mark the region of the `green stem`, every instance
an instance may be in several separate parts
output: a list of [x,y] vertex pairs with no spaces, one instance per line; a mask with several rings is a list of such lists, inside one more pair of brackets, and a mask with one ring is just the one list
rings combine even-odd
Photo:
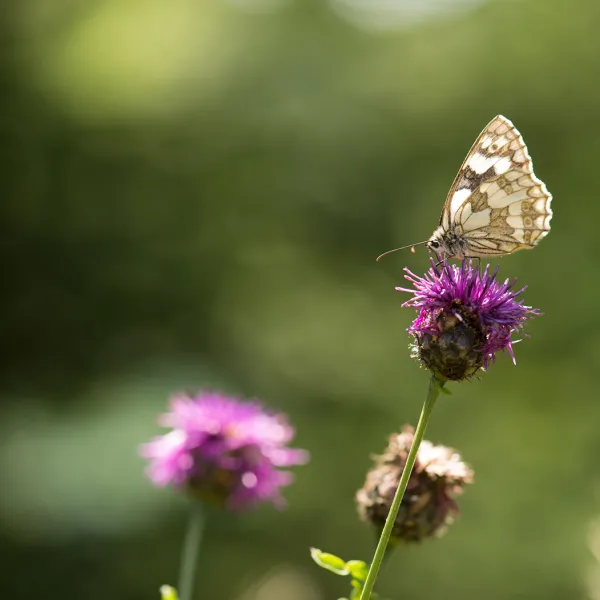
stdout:
[[198,501],[193,500],[188,528],[185,538],[181,560],[178,589],[177,587],[179,600],[192,600],[196,575],[196,570],[204,526],[204,516],[203,505]]
[[421,443],[431,415],[432,410],[443,383],[432,375],[430,382],[428,392],[414,435],[413,441],[397,489],[370,566],[361,595],[359,600],[370,600],[372,591],[388,545],[399,509],[412,471],[419,447]]

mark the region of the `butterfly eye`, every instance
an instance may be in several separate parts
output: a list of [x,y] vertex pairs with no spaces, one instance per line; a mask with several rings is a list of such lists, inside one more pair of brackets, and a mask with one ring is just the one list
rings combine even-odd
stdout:
[[435,249],[439,248],[440,245],[439,242],[434,240],[435,241],[431,241],[429,245],[431,247]]

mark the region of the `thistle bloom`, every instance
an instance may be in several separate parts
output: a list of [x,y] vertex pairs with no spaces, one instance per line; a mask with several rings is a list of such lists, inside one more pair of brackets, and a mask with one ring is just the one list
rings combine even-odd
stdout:
[[496,279],[499,267],[491,275],[489,264],[482,273],[479,268],[474,268],[472,261],[463,260],[461,265],[444,263],[437,267],[432,259],[432,266],[422,278],[405,268],[405,278],[414,285],[414,290],[397,286],[397,290],[413,294],[412,298],[401,305],[415,307],[419,314],[408,330],[415,340],[415,355],[425,367],[430,369],[442,380],[461,380],[471,377],[482,367],[485,371],[495,359],[498,351],[507,350],[515,363],[512,335],[521,330],[527,320],[541,314],[539,310],[525,305],[519,297],[526,288],[516,291],[512,289],[516,280],[500,282]]
[[[459,512],[454,498],[462,492],[464,486],[473,482],[473,472],[462,460],[460,455],[453,449],[424,440],[420,445],[415,463],[393,529],[391,539],[395,541],[417,542],[429,537],[440,537]],[[365,484],[356,494],[358,512],[362,519],[373,524],[379,532],[383,527],[389,511],[414,438],[414,429],[406,424],[400,433],[391,434],[387,448],[382,455],[374,457],[375,465],[368,473]]]
[[284,415],[267,413],[258,402],[243,402],[216,392],[208,391],[195,396],[179,395],[171,399],[171,411],[158,419],[162,425],[174,428],[170,432],[142,446],[140,454],[151,461],[147,471],[152,481],[159,486],[171,485],[187,491],[204,501],[234,510],[242,510],[263,502],[270,502],[280,507],[284,504],[279,488],[292,482],[292,474],[278,468],[307,463],[309,454],[305,451],[286,447],[295,433]]

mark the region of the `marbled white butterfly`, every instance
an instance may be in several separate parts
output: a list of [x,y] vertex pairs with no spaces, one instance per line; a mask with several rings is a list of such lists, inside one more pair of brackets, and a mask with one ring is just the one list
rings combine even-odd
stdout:
[[[552,213],[550,206],[552,198],[544,183],[535,176],[531,160],[522,137],[510,120],[499,114],[490,122],[478,137],[466,157],[449,191],[440,218],[439,225],[429,240],[412,245],[426,244],[428,248],[442,258],[484,257],[489,255],[502,256],[523,249],[531,249],[549,232]],[[383,253],[378,259],[387,254],[401,248]]]

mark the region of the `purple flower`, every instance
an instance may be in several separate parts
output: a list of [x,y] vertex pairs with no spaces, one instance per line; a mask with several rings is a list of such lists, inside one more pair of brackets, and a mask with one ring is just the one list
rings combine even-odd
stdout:
[[148,475],[157,486],[171,485],[188,491],[202,500],[234,510],[243,510],[264,501],[280,506],[285,505],[279,488],[292,482],[292,474],[278,468],[307,463],[309,456],[307,451],[287,447],[295,432],[284,415],[267,413],[258,402],[243,402],[217,392],[205,391],[194,397],[179,395],[171,399],[171,411],[158,420],[162,425],[174,428],[170,432],[142,446],[141,455],[150,460]]
[[474,268],[472,261],[463,260],[461,265],[444,263],[437,267],[432,259],[432,266],[422,278],[405,268],[405,278],[413,284],[414,289],[396,288],[397,290],[412,293],[413,297],[402,305],[415,307],[419,314],[408,330],[415,339],[416,355],[424,366],[430,369],[442,380],[461,380],[471,377],[481,368],[486,369],[494,362],[498,351],[507,350],[515,363],[512,334],[521,330],[527,320],[542,313],[524,304],[519,297],[526,288],[516,291],[512,289],[516,280],[500,282],[496,280],[499,267],[491,274],[489,264],[482,273],[479,268]]

